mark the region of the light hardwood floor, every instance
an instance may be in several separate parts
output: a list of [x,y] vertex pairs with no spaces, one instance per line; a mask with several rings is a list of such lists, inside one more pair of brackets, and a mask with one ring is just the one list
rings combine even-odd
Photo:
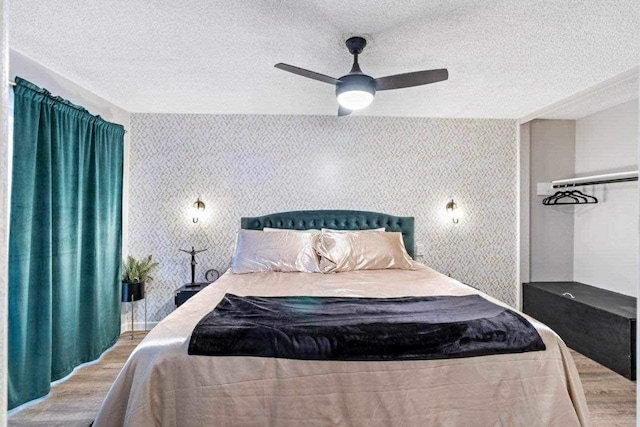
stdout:
[[[42,401],[9,416],[9,426],[62,426],[67,427],[88,426],[94,418],[110,387],[127,358],[145,334],[138,333],[133,341],[128,334],[123,334],[117,344],[96,363],[79,369],[71,378],[53,387],[49,396]],[[635,383],[623,377],[576,352],[572,352],[584,387],[592,421],[593,427],[635,427],[635,402],[636,398]]]
[[636,383],[627,379],[579,353],[572,350],[572,354],[581,378],[589,409],[593,427],[629,427],[636,426]]
[[53,386],[50,393],[45,399],[9,416],[8,421],[9,426],[54,426],[74,427],[79,426],[88,427],[93,420],[111,386],[125,362],[133,350],[147,333],[138,332],[132,341],[129,333],[122,334],[116,345],[104,354],[96,363],[80,368],[67,380]]

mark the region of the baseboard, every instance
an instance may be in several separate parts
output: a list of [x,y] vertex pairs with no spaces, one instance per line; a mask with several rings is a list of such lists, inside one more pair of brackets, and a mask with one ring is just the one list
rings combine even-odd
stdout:
[[[151,330],[152,328],[156,326],[159,322],[155,321],[148,321],[146,324],[146,329],[145,326],[145,322],[136,322],[138,321],[134,322],[134,327],[135,331]],[[121,333],[129,332],[131,329],[131,322],[125,322],[121,324]]]

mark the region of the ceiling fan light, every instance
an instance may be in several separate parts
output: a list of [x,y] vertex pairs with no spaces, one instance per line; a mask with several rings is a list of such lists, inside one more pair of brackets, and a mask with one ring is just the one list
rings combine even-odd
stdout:
[[343,76],[339,79],[341,83],[336,86],[336,96],[339,104],[345,109],[351,111],[363,109],[370,105],[374,98],[375,94],[375,86],[374,79],[367,75],[357,73]]
[[351,111],[363,109],[370,105],[374,98],[374,96],[372,93],[362,90],[349,90],[351,91],[346,91],[339,94],[337,96],[338,103],[343,107]]

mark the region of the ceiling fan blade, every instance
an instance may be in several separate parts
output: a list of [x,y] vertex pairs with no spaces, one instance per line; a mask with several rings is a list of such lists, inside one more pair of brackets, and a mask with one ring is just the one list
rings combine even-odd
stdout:
[[338,113],[338,117],[342,117],[345,116],[350,115],[352,111],[345,108],[341,106],[339,106]]
[[275,65],[276,68],[296,74],[301,76],[334,85],[340,84],[339,80],[332,77],[294,66],[282,63],[279,63]]
[[436,69],[434,70],[428,70],[387,76],[375,79],[375,85],[376,91],[396,89],[418,86],[442,81],[448,79],[448,69]]

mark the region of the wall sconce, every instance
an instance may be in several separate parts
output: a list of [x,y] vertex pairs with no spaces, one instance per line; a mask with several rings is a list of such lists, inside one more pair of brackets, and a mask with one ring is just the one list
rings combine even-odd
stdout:
[[452,220],[454,224],[460,223],[459,222],[459,210],[457,205],[454,201],[453,198],[451,201],[447,203],[446,208],[446,209]]
[[199,220],[203,213],[205,209],[205,204],[198,197],[196,201],[193,205],[193,223],[198,223]]

